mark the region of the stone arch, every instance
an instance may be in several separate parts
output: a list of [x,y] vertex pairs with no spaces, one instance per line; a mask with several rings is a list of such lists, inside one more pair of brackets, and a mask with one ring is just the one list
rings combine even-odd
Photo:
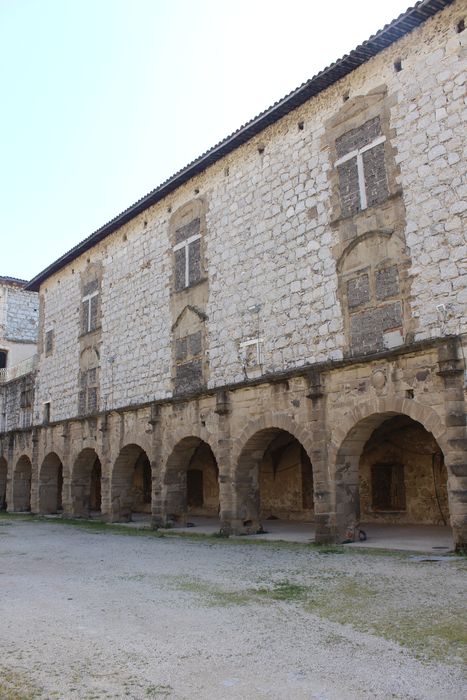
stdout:
[[[218,480],[219,472],[216,454],[208,441],[199,434],[192,434],[173,441],[172,448],[168,454],[163,475],[161,517],[163,522],[182,526],[186,525],[188,512],[210,516],[217,516],[219,509],[219,495]],[[203,471],[202,486],[203,484],[202,504],[197,506],[189,496],[187,475],[190,468]],[[209,481],[211,487],[208,506],[205,503],[206,487]]]
[[45,456],[40,469],[39,476],[39,512],[42,514],[49,514],[56,513],[62,510],[63,471],[63,465],[61,459],[54,451]]
[[101,509],[101,480],[102,476],[101,461],[96,451],[92,448],[84,448],[77,456],[73,464],[71,480],[71,511],[73,515],[81,517],[88,517],[93,513],[100,513]]
[[12,506],[12,511],[31,511],[31,494],[32,472],[32,464],[30,458],[26,455],[22,455],[18,460],[15,467],[13,475]]
[[110,517],[113,522],[123,521],[128,523],[132,518],[132,513],[151,513],[152,482],[151,464],[146,451],[139,444],[131,443],[121,449],[113,467],[111,481],[111,504]]
[[4,457],[0,457],[0,511],[7,509],[7,500],[6,492],[7,488],[8,466],[6,459]]
[[[238,440],[238,446],[234,453],[232,461],[234,468],[234,511],[231,525],[233,532],[257,532],[261,530],[261,502],[260,493],[265,471],[266,454],[273,449],[282,458],[286,449],[292,446],[299,451],[299,460],[295,459],[299,481],[295,486],[296,495],[302,493],[302,510],[304,503],[303,496],[307,487],[311,494],[308,510],[312,511],[313,493],[313,482],[311,456],[312,452],[312,436],[288,416],[281,414],[268,414],[257,420],[248,422]],[[298,518],[299,507],[286,500],[280,517]],[[285,515],[288,508],[289,516]],[[272,453],[269,459],[273,460]],[[276,517],[272,512],[272,517]]]
[[305,429],[294,421],[289,415],[280,413],[268,413],[258,419],[249,421],[240,434],[236,441],[236,445],[232,457],[232,464],[236,465],[243,450],[254,436],[264,430],[282,430],[289,433],[301,443],[306,451],[311,460],[313,445],[312,435]]
[[336,535],[341,539],[346,537],[348,532],[360,518],[359,477],[359,465],[365,446],[377,429],[387,422],[398,417],[406,417],[430,434],[439,447],[440,452],[444,460],[449,451],[445,428],[439,415],[435,411],[412,400],[382,398],[362,403],[341,420],[338,428],[334,431],[328,455],[331,472],[331,481],[335,483],[334,504],[336,519]]

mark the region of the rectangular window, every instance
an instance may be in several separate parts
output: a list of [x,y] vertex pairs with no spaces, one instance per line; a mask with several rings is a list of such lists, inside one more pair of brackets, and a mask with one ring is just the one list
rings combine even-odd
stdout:
[[404,474],[404,468],[402,464],[384,464],[372,464],[371,471],[372,499],[372,507],[374,510],[389,511],[401,511],[406,509]]
[[89,370],[80,372],[80,381],[79,379],[80,388],[78,398],[78,411],[79,415],[86,415],[90,413],[95,413],[98,409],[98,397],[97,374],[97,369],[94,368]]
[[46,356],[50,356],[53,352],[53,347],[54,333],[53,329],[46,331],[45,338],[45,352]]
[[50,402],[45,402],[43,405],[43,421],[44,425],[46,425],[50,423]]
[[338,173],[342,213],[345,216],[353,215],[367,208],[380,203],[388,198],[389,194],[385,162],[385,145],[386,137],[381,134],[380,119],[377,117],[370,120],[358,128],[345,133],[336,140],[336,151],[339,158],[335,163]]
[[200,223],[200,219],[196,219],[189,224],[182,227],[175,232],[175,238],[176,244],[173,248],[174,254],[175,276],[175,290],[180,291],[195,284],[201,280],[201,246]]
[[83,297],[82,302],[82,321],[81,328],[83,334],[95,330],[98,326],[98,292],[96,291],[89,295]]
[[202,357],[203,347],[202,332],[198,331],[184,337],[176,339],[175,344],[176,375],[175,380],[175,389],[177,393],[182,393],[195,390],[203,385],[203,376]]

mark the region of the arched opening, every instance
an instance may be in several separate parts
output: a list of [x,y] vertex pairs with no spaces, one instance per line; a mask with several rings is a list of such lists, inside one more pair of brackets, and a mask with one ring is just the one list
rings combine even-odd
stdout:
[[256,432],[245,444],[240,454],[236,472],[236,496],[237,500],[236,521],[233,525],[234,529],[241,532],[260,532],[265,521],[279,520],[312,522],[314,518],[313,489],[313,468],[307,452],[297,438],[286,430],[275,428],[269,428]]
[[434,436],[419,422],[404,414],[375,414],[361,421],[349,432],[338,453],[336,473],[336,508],[340,538],[353,539],[359,527],[371,532],[371,524],[388,525],[449,525],[449,509],[447,485],[447,472],[442,451]]
[[0,511],[6,510],[7,508],[6,494],[7,480],[7,462],[2,456],[0,459]]
[[54,514],[62,511],[63,468],[62,462],[56,453],[50,453],[45,457],[40,471],[39,488],[39,507],[40,513],[47,514]]
[[32,465],[30,459],[26,456],[22,456],[17,462],[13,477],[13,511],[23,512],[31,510],[31,493]]
[[164,506],[165,520],[179,526],[186,525],[188,516],[213,518],[217,518],[219,513],[219,473],[216,459],[209,445],[199,438],[192,436],[183,439],[174,449],[167,462],[164,484],[165,501]]
[[150,516],[151,512],[152,490],[151,464],[145,451],[135,443],[122,448],[115,462],[112,475],[111,498],[111,519],[115,522],[120,521],[129,522],[137,513],[139,520],[145,515]]
[[71,483],[72,514],[76,516],[87,517],[100,515],[101,511],[101,463],[99,458],[95,451],[90,448],[85,448],[78,456],[74,464]]

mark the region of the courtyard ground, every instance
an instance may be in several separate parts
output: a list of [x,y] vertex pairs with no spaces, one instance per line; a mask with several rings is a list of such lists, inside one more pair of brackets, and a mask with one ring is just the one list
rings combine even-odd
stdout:
[[4,515],[0,517],[0,696],[1,700],[123,698],[286,700],[419,699],[447,700],[465,697],[466,624],[465,613],[467,559],[451,556],[416,556],[408,552],[384,552],[342,547],[317,548],[311,545],[238,539],[160,534],[95,523],[72,524]]

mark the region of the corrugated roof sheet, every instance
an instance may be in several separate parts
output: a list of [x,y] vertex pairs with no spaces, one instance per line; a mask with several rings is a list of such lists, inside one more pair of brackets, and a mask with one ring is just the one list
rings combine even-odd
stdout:
[[254,136],[342,78],[423,23],[441,10],[453,3],[455,0],[421,0],[355,49],[317,74],[207,151],[160,185],[75,246],[27,283],[27,289],[37,291],[43,281],[146,209],[154,204],[217,161],[248,141]]

